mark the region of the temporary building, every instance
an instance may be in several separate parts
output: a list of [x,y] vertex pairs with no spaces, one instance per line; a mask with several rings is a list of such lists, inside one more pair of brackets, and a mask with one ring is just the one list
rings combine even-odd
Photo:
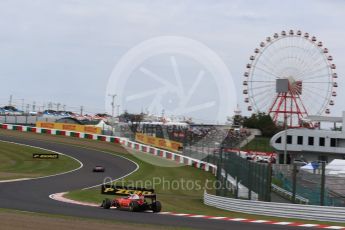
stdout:
[[345,160],[339,159],[334,159],[334,160],[330,162],[330,163],[326,165],[326,174],[331,175],[344,175],[345,173]]

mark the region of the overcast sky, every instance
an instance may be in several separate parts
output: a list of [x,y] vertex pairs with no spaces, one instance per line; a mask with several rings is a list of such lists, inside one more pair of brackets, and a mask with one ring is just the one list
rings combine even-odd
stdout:
[[[88,112],[105,111],[107,84],[113,70],[124,55],[132,48],[149,39],[160,36],[176,36],[188,38],[200,42],[218,55],[230,71],[237,89],[237,98],[228,98],[237,102],[245,110],[242,93],[243,72],[249,57],[261,41],[281,30],[298,29],[316,36],[328,47],[337,66],[339,90],[335,105],[331,110],[332,115],[340,115],[345,106],[345,90],[340,90],[344,87],[345,59],[345,1],[338,0],[324,1],[244,1],[215,1],[211,0],[171,1],[127,1],[47,0],[0,0],[0,76],[1,82],[0,105],[7,104],[11,94],[16,102],[21,105],[20,99],[25,98],[25,104],[35,102],[41,105],[50,102],[65,104],[71,109],[78,110],[82,104]],[[164,64],[164,57],[147,59],[146,67],[154,72],[159,72],[161,77],[169,79],[166,67],[175,58],[187,87],[191,87],[200,69],[195,63],[169,53]],[[121,109],[141,111],[150,109],[150,105],[144,103],[128,105],[122,100],[119,104]],[[207,83],[198,90],[207,92],[196,97],[201,99],[207,95],[214,96],[215,86]],[[151,84],[150,81],[138,83],[130,80],[131,86],[127,92],[138,91],[146,84]],[[199,112],[201,121],[214,121],[215,115],[209,112]],[[133,71],[133,76],[140,75],[140,71]],[[162,109],[169,110],[168,105]],[[208,102],[205,97],[202,102]],[[174,103],[170,100],[166,103]]]

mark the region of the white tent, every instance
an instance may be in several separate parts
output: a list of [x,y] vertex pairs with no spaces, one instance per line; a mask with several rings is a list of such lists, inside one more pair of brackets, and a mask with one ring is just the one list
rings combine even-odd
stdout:
[[98,124],[94,125],[95,127],[99,127],[103,130],[108,131],[112,131],[113,129],[110,125],[106,124],[106,122],[104,120],[100,119]]
[[326,166],[326,174],[331,175],[336,175],[345,174],[345,160],[337,159],[335,159],[327,165]]
[[313,163],[309,163],[305,165],[300,168],[300,169],[308,171],[313,170],[314,170],[314,168],[312,164]]
[[345,171],[345,160],[338,159],[334,159],[333,161],[326,165],[326,170],[337,171]]

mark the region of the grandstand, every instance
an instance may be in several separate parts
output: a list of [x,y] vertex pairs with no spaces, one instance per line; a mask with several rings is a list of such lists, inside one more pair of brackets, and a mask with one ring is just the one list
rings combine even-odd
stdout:
[[137,127],[139,128],[134,131],[160,138],[163,138],[182,143],[186,146],[199,145],[209,146],[215,143],[219,143],[225,148],[235,148],[240,146],[238,145],[250,135],[250,130],[241,128],[242,129],[234,129],[229,126],[225,125],[206,125],[198,124],[176,123],[168,123],[164,124],[155,122],[146,122]]

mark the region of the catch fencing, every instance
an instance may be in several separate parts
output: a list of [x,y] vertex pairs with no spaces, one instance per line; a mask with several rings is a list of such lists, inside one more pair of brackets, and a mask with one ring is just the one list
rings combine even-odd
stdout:
[[271,201],[271,165],[266,163],[259,163],[247,160],[241,157],[235,152],[224,152],[221,147],[216,153],[215,149],[210,153],[203,151],[196,151],[191,148],[187,149],[189,150],[183,151],[183,155],[198,159],[217,165],[217,172],[216,176],[218,181],[222,183],[219,189],[217,189],[217,195],[220,195],[230,197],[251,199],[265,201]]
[[302,197],[309,201],[307,202],[312,205],[317,205],[334,206],[345,207],[345,177],[342,175],[333,175],[329,173],[327,169],[320,166],[316,169],[305,169],[301,166],[285,165],[273,165],[273,180],[275,184],[284,189],[288,191],[293,195]]

